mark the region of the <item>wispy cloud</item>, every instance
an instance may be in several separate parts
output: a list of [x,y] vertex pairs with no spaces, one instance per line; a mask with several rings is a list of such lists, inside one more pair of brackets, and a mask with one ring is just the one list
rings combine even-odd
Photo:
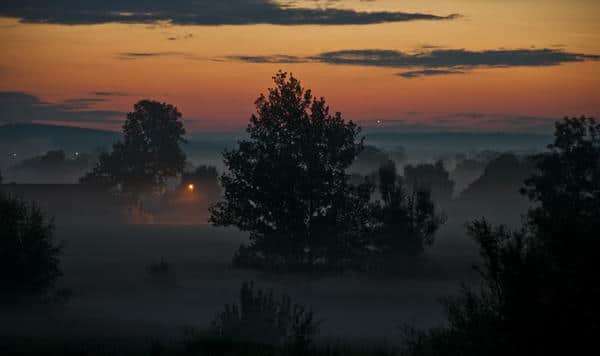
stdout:
[[93,95],[100,97],[105,97],[124,96],[128,96],[132,95],[124,92],[112,91],[95,91],[97,92],[92,92]]
[[437,15],[425,13],[412,13],[383,11],[363,12],[350,9],[343,9],[327,7],[311,8],[301,8],[284,5],[272,0],[173,0],[169,1],[151,0],[125,0],[117,1],[95,0],[3,0],[0,4],[0,16],[18,17],[25,22],[72,24],[91,24],[115,22],[124,23],[148,23],[164,21],[182,25],[234,25],[257,24],[298,25],[314,24],[327,25],[370,24],[389,22],[398,22],[418,20],[447,20],[455,18],[459,15]]
[[210,60],[206,58],[199,57],[190,53],[182,52],[178,52],[172,51],[174,52],[123,52],[117,54],[117,59],[124,60],[132,60],[148,58],[169,57],[177,57],[190,60]]
[[433,69],[423,69],[425,70],[409,71],[396,74],[399,76],[409,79],[430,76],[446,75],[453,74],[465,74],[465,71],[455,70]]

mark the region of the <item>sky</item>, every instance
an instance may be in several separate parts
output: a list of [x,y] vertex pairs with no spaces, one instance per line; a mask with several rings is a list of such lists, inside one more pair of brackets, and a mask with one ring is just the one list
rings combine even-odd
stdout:
[[279,70],[291,72],[318,96],[324,96],[333,111],[341,111],[344,117],[363,125],[410,130],[532,132],[549,132],[555,120],[568,116],[600,116],[600,0],[247,0],[3,0],[0,6],[0,123],[34,122],[118,130],[126,114],[139,99],[154,99],[178,106],[189,132],[241,130],[247,123],[258,95],[272,85],[271,77]]

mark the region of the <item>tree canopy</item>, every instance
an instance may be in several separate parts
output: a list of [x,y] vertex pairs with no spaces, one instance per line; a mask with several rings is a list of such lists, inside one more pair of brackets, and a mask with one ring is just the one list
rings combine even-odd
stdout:
[[180,145],[185,142],[184,138],[185,132],[181,119],[182,115],[175,107],[169,104],[146,100],[142,100],[134,105],[134,111],[129,113],[123,126],[123,140],[114,144],[112,152],[101,154],[97,163],[93,170],[81,179],[81,183],[92,183],[105,185],[110,187],[119,186],[121,191],[135,196],[143,192],[150,191],[163,188],[168,178],[175,176],[183,171],[186,157]]
[[225,198],[211,209],[211,220],[215,225],[236,226],[241,230],[250,232],[251,247],[265,252],[272,264],[279,260],[294,263],[313,263],[334,249],[330,246],[343,244],[353,224],[347,220],[354,197],[362,196],[349,184],[347,170],[363,147],[362,140],[358,138],[360,130],[356,124],[344,121],[340,113],[331,114],[324,98],[315,98],[310,90],[305,90],[295,76],[280,72],[273,77],[275,86],[256,100],[256,114],[251,116],[247,130],[250,139],[240,141],[238,148],[224,152],[224,162],[228,169],[221,178]]

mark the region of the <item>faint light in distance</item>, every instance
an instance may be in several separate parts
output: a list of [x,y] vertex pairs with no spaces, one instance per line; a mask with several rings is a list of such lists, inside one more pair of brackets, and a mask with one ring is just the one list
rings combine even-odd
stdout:
[[189,183],[187,187],[188,191],[192,192],[196,189],[195,188],[194,184]]

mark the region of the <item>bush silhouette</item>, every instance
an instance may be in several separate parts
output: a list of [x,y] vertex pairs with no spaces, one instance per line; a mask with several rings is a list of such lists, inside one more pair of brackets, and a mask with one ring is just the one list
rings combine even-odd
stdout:
[[54,241],[54,225],[51,219],[48,219],[36,205],[28,203],[17,197],[5,195],[0,192],[0,266],[1,294],[7,296],[23,294],[32,294],[43,293],[52,287],[57,278],[61,276],[59,265],[59,256],[63,248]]
[[204,338],[191,335],[188,339],[188,346],[208,344],[208,340],[215,345],[238,344],[261,346],[269,350],[286,350],[285,354],[308,355],[314,347],[314,338],[318,331],[318,323],[315,319],[313,312],[301,305],[293,303],[289,297],[284,294],[277,298],[272,291],[268,292],[255,288],[252,282],[241,285],[239,304],[225,305],[224,310],[218,313],[211,325],[211,334]]

